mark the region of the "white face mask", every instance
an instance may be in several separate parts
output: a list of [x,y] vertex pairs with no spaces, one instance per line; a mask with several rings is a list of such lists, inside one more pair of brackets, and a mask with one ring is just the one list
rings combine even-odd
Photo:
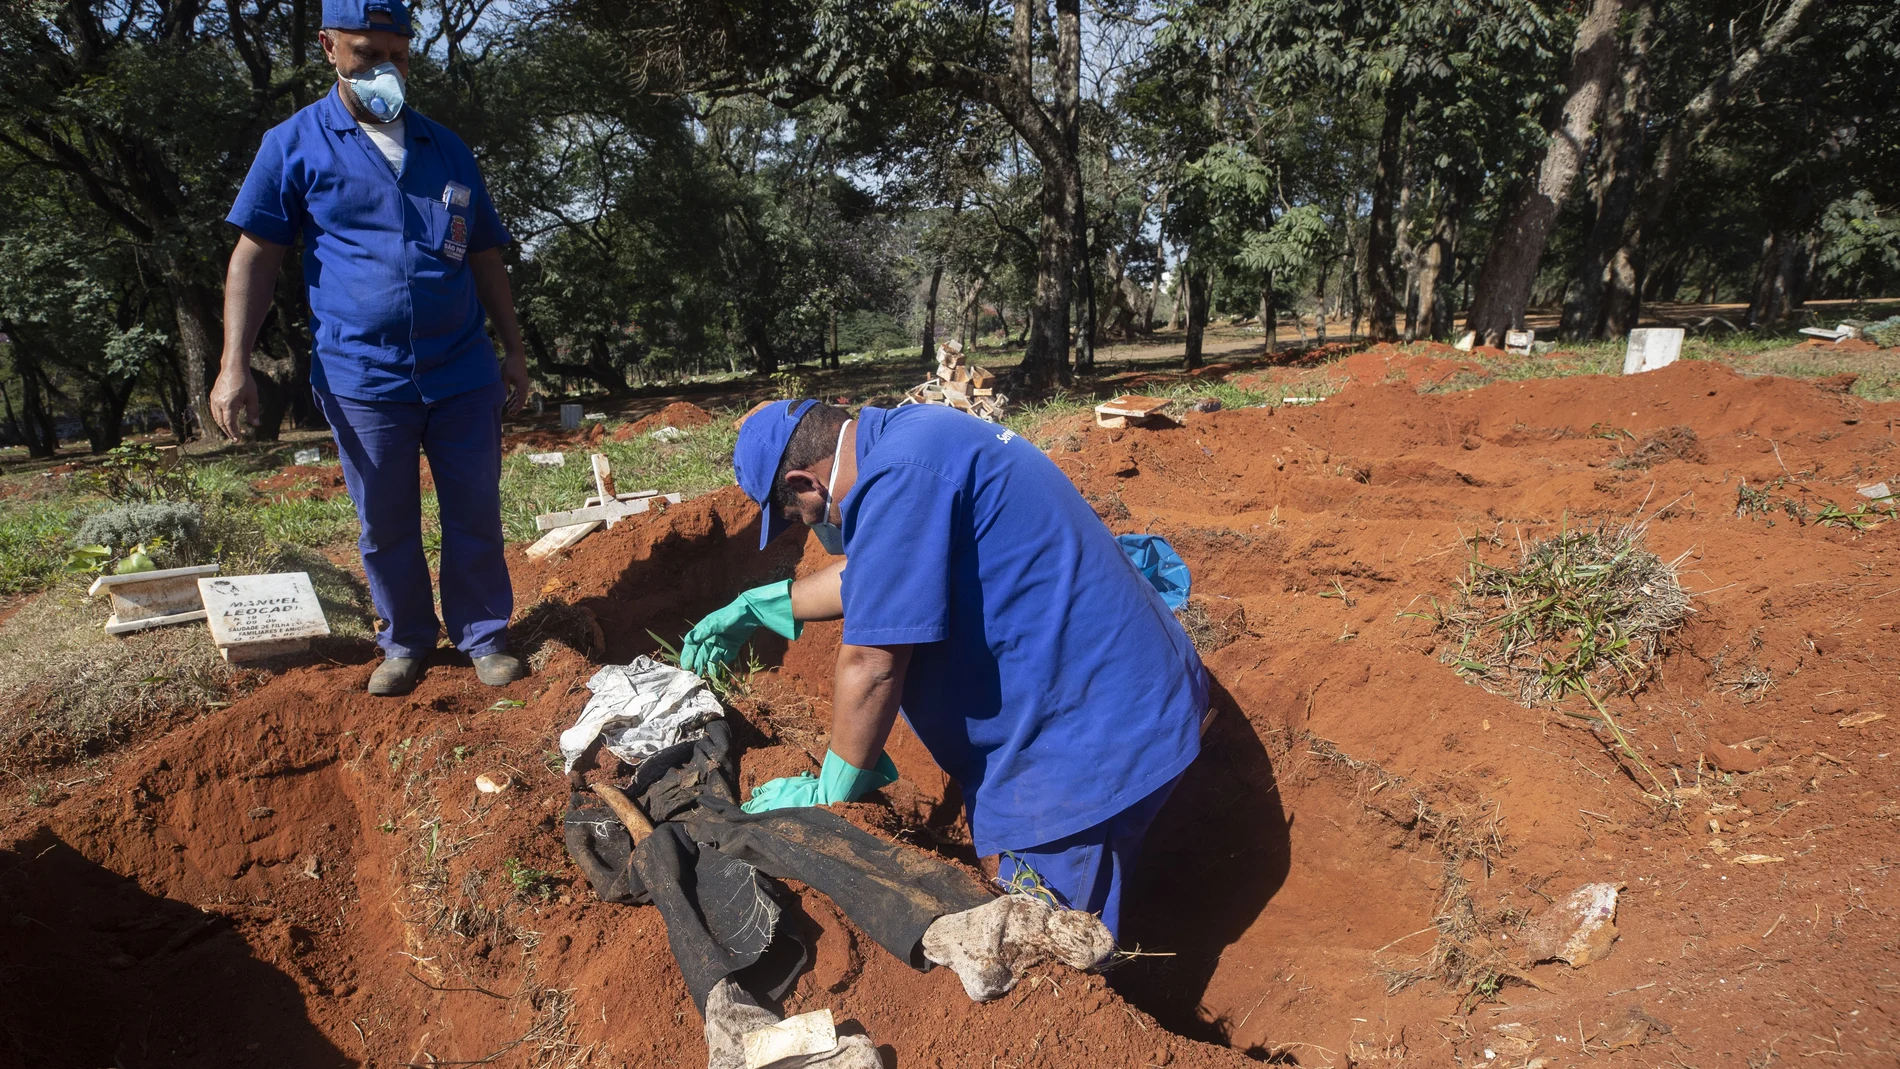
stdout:
[[383,122],[390,122],[399,116],[404,106],[406,85],[394,63],[384,62],[361,74],[347,78],[348,83],[362,105]]
[[835,506],[834,492],[840,464],[845,433],[852,421],[848,420],[841,428],[834,450],[834,459],[826,490],[825,519],[822,523],[811,525],[811,529],[824,549],[832,555],[843,555],[845,551],[844,542],[840,525],[831,521],[831,509]]

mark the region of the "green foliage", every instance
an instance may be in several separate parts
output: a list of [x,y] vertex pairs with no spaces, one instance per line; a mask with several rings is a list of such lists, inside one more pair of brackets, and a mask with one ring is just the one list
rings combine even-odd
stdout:
[[200,544],[204,528],[203,510],[196,503],[182,501],[150,500],[112,507],[85,517],[73,538],[80,545],[101,545],[120,555],[129,553],[133,547],[161,541],[166,547],[187,553]]
[[551,896],[552,873],[526,865],[518,858],[510,857],[503,862],[504,877],[512,888],[515,897],[522,899],[545,900]]

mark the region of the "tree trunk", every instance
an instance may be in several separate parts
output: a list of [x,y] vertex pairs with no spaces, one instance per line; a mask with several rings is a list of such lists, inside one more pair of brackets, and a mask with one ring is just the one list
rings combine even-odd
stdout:
[[1187,294],[1187,330],[1184,366],[1188,371],[1204,367],[1203,350],[1204,333],[1209,317],[1209,277],[1205,268],[1183,264],[1187,273],[1184,278]]
[[1265,354],[1270,355],[1276,352],[1277,314],[1272,271],[1264,271],[1259,291],[1259,321],[1263,329]]
[[1821,0],[1792,0],[1757,45],[1736,54],[1690,102],[1662,140],[1637,193],[1642,212],[1625,229],[1622,245],[1614,256],[1604,299],[1604,335],[1619,336],[1639,323],[1647,270],[1645,245],[1661,222],[1674,189],[1695,142],[1718,122],[1726,105],[1744,92],[1761,76],[1767,62],[1789,46],[1806,14]]
[[923,363],[934,367],[937,361],[936,354],[936,342],[937,312],[940,286],[944,268],[940,261],[933,268],[926,297],[925,313],[925,323],[923,328],[921,358]]
[[1749,327],[1771,326],[1780,322],[1790,310],[1796,286],[1796,263],[1798,254],[1804,243],[1798,236],[1779,229],[1771,232],[1765,241],[1755,289],[1746,322]]
[[1650,71],[1648,60],[1657,0],[1645,0],[1634,12],[1623,70],[1597,143],[1596,216],[1578,260],[1560,327],[1560,337],[1576,340],[1603,337],[1604,294],[1631,212],[1647,146]]
[[1156,258],[1155,272],[1145,316],[1143,333],[1153,334],[1154,322],[1162,292],[1162,282],[1166,267],[1165,224],[1166,214],[1171,188],[1164,185],[1160,190],[1157,223]]
[[1628,0],[1593,0],[1574,41],[1566,94],[1557,120],[1548,126],[1548,141],[1540,164],[1500,224],[1487,253],[1467,325],[1489,345],[1501,344],[1505,330],[1521,329],[1530,294],[1549,234],[1577,174],[1594,125],[1617,69],[1617,33],[1619,17]]
[[5,412],[12,439],[25,445],[26,439],[25,430],[18,418],[13,407],[10,394],[6,389],[5,381],[0,381],[0,403],[4,404]]
[[1074,231],[1073,221],[1067,217],[1068,198],[1064,176],[1045,168],[1040,193],[1041,216],[1037,261],[1037,276],[1029,342],[1021,366],[1025,382],[1033,389],[1045,389],[1068,378],[1069,315]]
[[37,358],[33,356],[30,342],[22,336],[16,324],[0,323],[0,330],[10,335],[14,366],[22,381],[21,416],[23,438],[30,458],[49,458],[57,455],[58,443],[56,423],[44,396],[44,385]]
[[1409,109],[1410,95],[1395,78],[1387,89],[1384,102],[1385,110],[1378,146],[1370,212],[1366,270],[1370,299],[1368,337],[1373,343],[1398,340],[1397,319],[1403,275],[1397,260],[1397,227],[1395,211],[1403,181],[1401,150],[1405,116]]
[[[1449,332],[1449,301],[1441,301],[1440,290],[1453,255],[1454,214],[1457,209],[1457,199],[1452,182],[1446,182],[1435,213],[1432,230],[1417,258],[1417,323],[1424,336],[1439,339]],[[1440,319],[1447,321],[1441,330]]]
[[222,435],[209,411],[209,382],[219,361],[222,330],[211,292],[205,287],[183,276],[185,268],[176,264],[166,264],[167,284],[172,300],[178,333],[178,347],[194,418],[201,436]]

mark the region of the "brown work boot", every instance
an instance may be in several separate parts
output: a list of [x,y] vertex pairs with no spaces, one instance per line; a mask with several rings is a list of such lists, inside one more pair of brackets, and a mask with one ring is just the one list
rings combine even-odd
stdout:
[[367,687],[368,693],[375,696],[403,696],[413,691],[424,673],[425,663],[421,657],[386,657],[370,675]]
[[473,658],[473,664],[478,678],[483,684],[493,687],[505,686],[522,678],[525,674],[521,660],[504,651]]
[[1090,912],[1055,908],[1025,895],[1010,894],[970,910],[937,918],[926,931],[921,945],[928,960],[955,970],[970,998],[980,1002],[997,998],[1011,990],[1030,967],[1052,959],[1082,970],[1097,968],[1115,952],[1115,940],[1098,916]]

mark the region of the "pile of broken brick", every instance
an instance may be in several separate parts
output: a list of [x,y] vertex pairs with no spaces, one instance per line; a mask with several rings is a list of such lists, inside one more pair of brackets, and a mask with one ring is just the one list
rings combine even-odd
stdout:
[[908,391],[900,404],[933,404],[944,405],[968,412],[990,422],[999,422],[1009,398],[995,391],[996,376],[987,370],[967,364],[960,342],[949,340],[937,346],[939,365],[934,376]]

